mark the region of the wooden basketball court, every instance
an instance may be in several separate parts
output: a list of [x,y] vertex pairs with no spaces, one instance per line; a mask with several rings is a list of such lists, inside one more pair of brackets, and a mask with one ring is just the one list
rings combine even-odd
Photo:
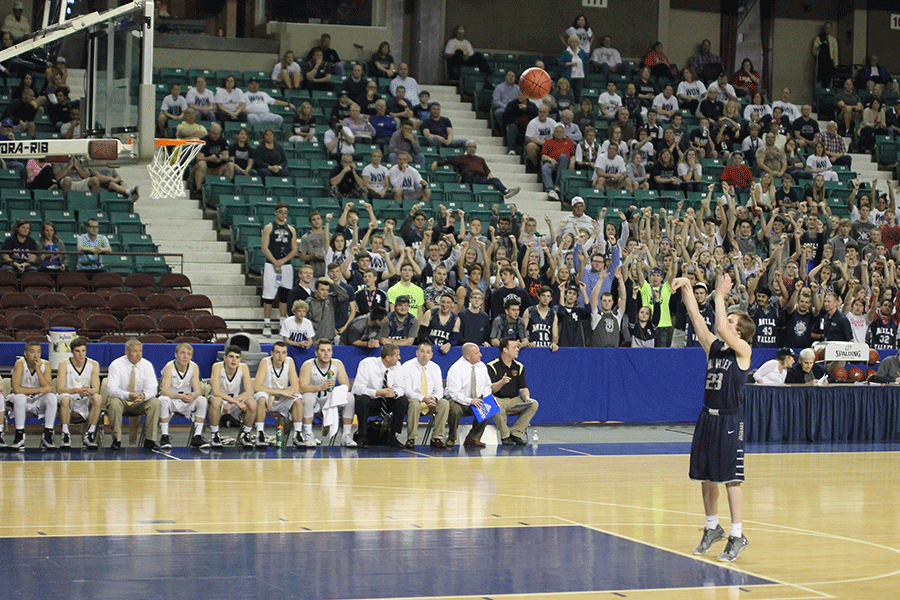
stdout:
[[[169,456],[136,450],[56,453],[35,451],[1,454],[2,485],[0,541],[5,596],[12,598],[413,598],[571,598],[706,599],[893,598],[900,587],[897,445],[777,448],[748,448],[744,533],[751,543],[734,564],[715,561],[725,543],[716,544],[705,557],[692,556],[703,522],[699,485],[688,480],[686,443],[662,444],[542,444],[537,447],[446,452],[419,447],[414,451],[340,449],[194,452],[178,448]],[[727,505],[723,494],[719,513],[727,532]]]

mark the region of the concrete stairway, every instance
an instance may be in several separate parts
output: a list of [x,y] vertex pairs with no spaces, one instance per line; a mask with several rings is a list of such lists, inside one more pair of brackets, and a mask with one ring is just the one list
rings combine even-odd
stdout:
[[[240,330],[244,328],[244,321],[252,319],[255,329],[261,328],[262,310],[258,293],[255,286],[247,285],[242,264],[233,262],[227,241],[220,241],[213,221],[205,218],[198,201],[185,198],[166,198],[150,201],[151,183],[145,166],[141,164],[119,168],[120,173],[129,185],[139,185],[142,196],[134,206],[161,253],[180,253],[184,255],[183,271],[192,281],[194,293],[207,295],[212,300],[214,313],[227,321],[230,330]],[[177,271],[179,264],[177,257],[168,257],[167,262]]]
[[477,154],[485,159],[493,175],[498,177],[508,188],[520,187],[522,191],[508,202],[515,204],[519,212],[531,215],[537,219],[538,232],[549,233],[543,217],[549,215],[555,224],[565,213],[559,209],[559,202],[550,200],[535,175],[526,173],[520,156],[508,156],[503,138],[492,136],[488,121],[478,118],[470,102],[462,102],[455,87],[447,86],[427,86],[432,101],[441,102],[441,115],[450,119],[453,125],[455,138],[461,139],[474,139],[478,145]]

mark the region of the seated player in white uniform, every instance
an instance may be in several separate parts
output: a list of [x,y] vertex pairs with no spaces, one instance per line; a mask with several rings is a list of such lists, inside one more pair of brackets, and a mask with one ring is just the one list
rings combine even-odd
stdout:
[[209,416],[211,436],[210,445],[215,448],[223,446],[219,433],[219,422],[223,412],[238,420],[243,416],[241,432],[237,442],[244,448],[253,448],[252,425],[256,415],[256,400],[254,396],[253,382],[247,365],[241,362],[242,352],[240,346],[230,345],[225,350],[224,361],[213,364],[211,372],[211,396],[209,400]]
[[293,433],[296,438],[301,432],[303,407],[301,402],[297,402],[299,395],[298,379],[293,359],[288,356],[287,345],[281,341],[273,343],[270,357],[263,358],[258,367],[254,385],[257,403],[256,424],[256,447],[264,449],[268,444],[264,431],[265,418],[268,412],[280,413],[284,419],[290,418],[293,422]]
[[305,317],[309,310],[309,306],[304,300],[296,300],[291,307],[291,311],[295,318],[287,318],[282,322],[279,334],[284,342],[288,345],[297,347],[301,349],[307,349],[312,345],[315,334],[312,322]]
[[209,444],[202,436],[208,405],[207,399],[201,395],[201,391],[198,365],[191,360],[194,350],[189,343],[181,343],[176,348],[174,360],[168,362],[163,368],[160,389],[160,449],[167,450],[172,448],[169,433],[169,422],[173,414],[180,414],[193,420],[193,429],[190,444],[191,448],[208,448]]
[[8,447],[18,449],[24,449],[25,443],[24,431],[26,414],[31,414],[44,418],[44,430],[41,440],[41,448],[54,450],[53,429],[57,411],[58,399],[52,388],[52,370],[49,361],[41,359],[41,347],[38,341],[30,341],[25,343],[24,356],[16,360],[11,379],[11,393],[7,401],[12,404],[16,431],[14,440]]
[[[342,385],[348,388],[347,401],[342,410],[343,422],[342,445],[348,447],[357,447],[352,437],[352,424],[355,411],[354,397],[349,393],[349,380],[344,365],[340,360],[332,358],[333,346],[332,340],[320,339],[315,344],[316,357],[309,359],[302,364],[299,373],[299,386],[303,401],[303,424],[302,437],[295,434],[294,445],[299,447],[314,448],[320,443],[313,435],[312,424],[315,411],[323,411],[323,426],[329,421],[329,427],[336,427],[337,421],[326,418],[324,411],[331,410],[337,411],[337,407],[329,407],[335,385]],[[328,435],[332,435],[335,430],[329,429]]]
[[72,414],[77,414],[88,423],[88,429],[83,438],[83,448],[97,449],[96,430],[102,406],[102,399],[99,393],[100,385],[100,369],[97,361],[87,358],[87,342],[84,338],[75,337],[70,344],[72,356],[69,360],[59,363],[57,370],[57,390],[59,402],[59,416],[62,427],[62,436],[60,447],[66,449],[71,447],[69,425]]

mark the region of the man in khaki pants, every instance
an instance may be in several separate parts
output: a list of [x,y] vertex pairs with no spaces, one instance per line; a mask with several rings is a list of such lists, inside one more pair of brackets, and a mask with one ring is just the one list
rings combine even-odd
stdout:
[[406,382],[404,386],[409,403],[407,418],[407,448],[414,448],[416,439],[420,415],[434,414],[435,418],[431,442],[431,447],[444,448],[443,436],[449,413],[449,402],[444,396],[443,381],[440,367],[432,361],[433,351],[431,343],[419,343],[415,358],[408,361],[401,366]]
[[[494,395],[500,410],[494,417],[495,424],[500,432],[502,445],[527,445],[526,430],[538,408],[538,402],[530,397],[524,372],[524,366],[516,360],[519,350],[519,343],[516,339],[504,338],[499,341],[500,357],[488,363],[487,368],[491,380],[495,385],[504,380],[503,385],[495,391]],[[519,414],[518,418],[511,428],[507,425],[507,414]]]
[[133,337],[125,343],[125,355],[115,360],[109,365],[107,384],[108,397],[106,407],[113,429],[113,441],[109,449],[118,450],[121,446],[122,416],[145,415],[144,432],[144,448],[151,451],[159,449],[156,440],[160,409],[160,404],[157,396],[158,386],[156,374],[152,363],[142,358],[142,343]]

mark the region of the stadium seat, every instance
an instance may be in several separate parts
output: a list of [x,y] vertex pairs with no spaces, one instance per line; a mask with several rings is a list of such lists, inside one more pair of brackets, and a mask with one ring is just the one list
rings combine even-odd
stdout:
[[181,335],[190,333],[197,327],[186,316],[179,314],[169,314],[161,317],[158,321],[158,329],[162,335],[171,340]]
[[126,276],[124,286],[133,292],[138,289],[149,289],[155,291],[157,286],[156,279],[153,275],[143,272],[132,272]]
[[171,272],[171,268],[166,263],[165,257],[157,255],[152,256],[135,256],[135,268],[139,271],[147,273],[163,274]]
[[224,334],[227,329],[227,324],[222,318],[215,315],[200,315],[193,324],[193,333],[199,338],[205,341],[210,341],[214,339],[216,335],[220,333]]
[[123,318],[125,315],[137,312],[142,312],[144,309],[144,305],[141,299],[136,294],[119,292],[110,296],[107,301],[107,305],[109,312],[118,318]]
[[62,272],[57,274],[57,279],[56,281],[57,289],[66,294],[72,296],[72,290],[79,289],[86,291],[90,288],[91,284],[86,275],[78,272]]
[[95,314],[85,317],[85,323],[86,335],[93,340],[97,340],[106,335],[116,335],[121,333],[121,327],[120,322],[115,316],[108,314]]
[[52,328],[57,327],[73,327],[77,333],[85,329],[85,325],[84,320],[77,314],[69,312],[64,312],[51,316],[48,320],[48,327]]
[[212,310],[213,306],[211,300],[206,295],[200,294],[190,294],[180,298],[179,306],[182,311],[195,310]]
[[178,302],[171,296],[164,294],[156,293],[150,295],[143,299],[143,306],[147,311],[160,310],[164,310],[172,312],[178,312],[180,309]]
[[115,212],[110,214],[110,225],[115,228],[116,233],[120,236],[124,234],[145,234],[145,227],[138,214],[131,212],[123,213]]
[[91,281],[91,285],[94,291],[104,288],[110,288],[123,291],[125,283],[123,279],[119,274],[113,273],[96,273]]
[[34,206],[45,213],[48,211],[60,211],[65,210],[67,206],[63,192],[60,190],[33,190]]
[[104,265],[109,272],[122,275],[126,275],[134,271],[134,263],[131,256],[126,256],[120,255],[118,256],[113,256],[105,260]]
[[131,333],[139,335],[153,333],[157,333],[157,323],[153,318],[145,314],[131,314],[125,316],[122,320],[122,331],[126,333]]
[[45,292],[37,297],[36,301],[36,305],[40,310],[57,308],[65,310],[71,307],[71,302],[68,296],[59,292]]

